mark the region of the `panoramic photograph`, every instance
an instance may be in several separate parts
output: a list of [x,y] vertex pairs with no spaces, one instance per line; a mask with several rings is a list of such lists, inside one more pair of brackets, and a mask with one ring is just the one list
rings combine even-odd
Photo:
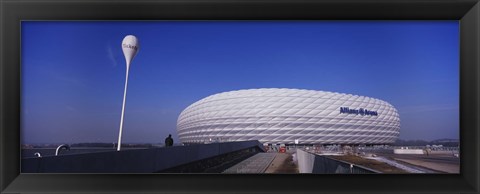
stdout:
[[453,21],[22,21],[21,27],[21,173],[205,173],[228,174],[409,174],[460,174],[459,103],[459,21]]

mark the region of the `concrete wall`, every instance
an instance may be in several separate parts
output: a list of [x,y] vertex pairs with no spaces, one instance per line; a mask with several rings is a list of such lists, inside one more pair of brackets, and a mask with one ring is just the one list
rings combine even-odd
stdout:
[[53,156],[47,157],[22,159],[21,167],[22,173],[36,173],[40,172],[55,173],[146,173],[157,172],[166,169],[190,163],[228,153],[245,149],[256,147],[264,150],[263,145],[256,141],[245,141],[243,142],[235,142],[181,146],[132,150],[106,152]]
[[300,173],[312,173],[315,159],[315,155],[304,151],[299,149],[297,149],[296,155],[298,163],[298,168]]
[[394,149],[394,154],[424,154],[424,150],[420,149]]

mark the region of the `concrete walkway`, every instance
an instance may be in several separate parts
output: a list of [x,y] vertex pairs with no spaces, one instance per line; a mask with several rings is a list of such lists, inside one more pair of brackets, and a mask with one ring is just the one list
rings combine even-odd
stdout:
[[276,155],[276,153],[259,153],[229,168],[222,173],[264,173],[265,171],[270,165],[274,159]]
[[292,164],[292,153],[276,153],[276,157],[275,158],[270,165],[266,170],[265,173],[298,173],[298,168],[297,166]]

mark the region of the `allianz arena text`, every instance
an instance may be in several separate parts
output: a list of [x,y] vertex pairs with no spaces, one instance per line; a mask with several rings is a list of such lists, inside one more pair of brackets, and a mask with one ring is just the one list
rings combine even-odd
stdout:
[[398,138],[400,129],[400,119],[397,110],[390,104],[381,100],[363,96],[322,91],[271,88],[267,89],[254,89],[225,92],[209,96],[194,103],[185,109],[180,115],[177,122],[177,130],[181,143],[200,143],[257,140],[265,144],[391,144]]

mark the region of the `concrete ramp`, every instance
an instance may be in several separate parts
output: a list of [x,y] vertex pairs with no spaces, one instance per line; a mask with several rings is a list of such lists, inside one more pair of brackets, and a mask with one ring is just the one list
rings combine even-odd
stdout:
[[[22,159],[21,168],[21,173],[150,173],[163,171],[181,166],[181,172],[192,172],[188,169],[193,169],[197,172],[202,172],[203,169],[211,168],[213,163],[221,164],[219,160],[232,153],[253,153],[265,151],[263,145],[256,141],[244,141],[242,142],[233,142],[191,145],[185,146],[178,146],[158,148],[117,151],[90,153],[33,158]],[[178,171],[168,171],[172,173]]]
[[257,153],[257,154],[241,162],[236,165],[229,168],[222,173],[264,173],[274,159],[276,155],[276,153]]

